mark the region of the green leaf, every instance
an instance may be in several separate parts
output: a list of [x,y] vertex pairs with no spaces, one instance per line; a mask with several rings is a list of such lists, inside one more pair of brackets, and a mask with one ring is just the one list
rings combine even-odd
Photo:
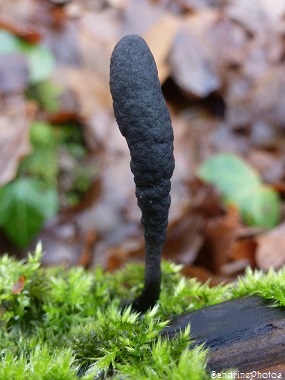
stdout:
[[4,30],[0,30],[0,54],[7,54],[11,53],[20,52],[20,46],[18,38],[16,37],[12,34]]
[[53,55],[50,50],[43,46],[37,45],[26,45],[28,46],[22,50],[27,54],[29,64],[30,72],[30,82],[33,84],[37,83],[41,81],[45,81],[47,79],[51,76],[54,69],[55,64],[55,60]]
[[42,122],[35,122],[31,124],[30,135],[32,146],[32,153],[24,158],[20,163],[18,170],[18,176],[30,176],[38,178],[44,181],[49,186],[56,186],[58,173],[59,169],[58,164],[57,149],[60,141],[58,131],[49,124]]
[[41,181],[33,179],[20,178],[0,188],[0,225],[13,242],[20,248],[24,248],[30,243],[33,238],[40,230],[44,222],[56,213],[58,204],[57,194],[55,188],[46,188]]
[[5,54],[18,52],[26,55],[28,59],[29,65],[29,69],[30,83],[35,84],[41,81],[44,81],[50,77],[54,69],[55,63],[54,55],[52,53],[49,49],[43,46],[30,44],[20,39],[11,33],[0,29],[0,54]]
[[48,147],[35,147],[32,154],[26,157],[22,160],[18,169],[18,175],[21,176],[26,175],[31,176],[35,178],[39,178],[45,182],[49,186],[56,186],[57,180],[58,170],[59,172],[57,156],[54,150]]
[[212,157],[200,166],[198,170],[198,175],[202,180],[214,184],[223,196],[226,204],[234,204],[239,210],[243,219],[247,224],[261,227],[272,228],[279,222],[281,206],[279,196],[274,190],[263,184],[260,175],[244,161],[234,154],[218,154]]
[[253,193],[251,197],[249,195],[247,200],[249,204],[247,207],[245,203],[240,205],[242,209],[245,222],[250,225],[254,225],[261,226],[267,228],[271,228],[278,224],[280,219],[281,211],[281,207],[280,200],[277,193],[272,189],[264,185],[259,187],[255,193]]
[[42,122],[36,121],[32,123],[31,128],[31,141],[34,146],[41,147],[45,147],[54,148],[59,145],[60,139],[60,135],[55,133],[55,130],[50,124]]
[[215,155],[202,164],[198,171],[200,178],[216,185],[220,191],[226,195],[228,194],[232,196],[238,191],[242,191],[255,188],[261,184],[261,180],[257,172],[249,166],[243,160],[232,154],[228,154],[219,154]]
[[28,97],[37,101],[41,107],[48,111],[48,112],[53,113],[57,112],[60,106],[59,101],[59,96],[62,91],[59,86],[53,83],[51,80],[47,79],[36,83],[28,89],[27,94]]

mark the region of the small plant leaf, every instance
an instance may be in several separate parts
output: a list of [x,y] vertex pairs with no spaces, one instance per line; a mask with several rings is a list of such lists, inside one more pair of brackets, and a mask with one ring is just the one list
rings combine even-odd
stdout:
[[51,51],[47,48],[43,46],[30,44],[20,39],[16,36],[6,31],[0,30],[0,54],[17,53],[15,52],[26,54],[29,64],[29,75],[30,83],[33,84],[49,79],[54,69],[55,64],[55,60],[53,55]]
[[226,204],[234,204],[240,212],[243,219],[247,224],[257,226],[268,228],[272,228],[278,223],[280,216],[280,211],[281,207],[278,195],[274,190],[263,184],[260,175],[244,161],[238,157],[232,154],[217,154],[202,164],[198,171],[198,175],[202,180],[214,184],[221,193],[224,198]]
[[217,154],[206,161],[199,169],[198,173],[200,178],[216,185],[221,192],[226,195],[233,195],[240,191],[245,191],[248,189],[253,189],[261,184],[261,180],[257,172],[252,168],[246,164],[243,160],[232,154]]
[[54,113],[58,111],[60,106],[59,101],[59,96],[62,91],[60,87],[54,83],[50,79],[46,79],[36,83],[30,87],[27,93],[28,97],[37,101],[42,108],[51,113]]
[[36,121],[32,123],[31,128],[31,140],[33,144],[33,145],[43,147],[53,148],[59,144],[59,139],[55,133],[53,128],[50,124]]
[[7,54],[12,53],[19,52],[20,48],[19,42],[17,37],[16,37],[12,34],[4,30],[0,30],[0,54]]
[[25,248],[40,229],[45,221],[56,213],[58,202],[56,190],[53,188],[48,188],[39,180],[23,178],[20,178],[0,188],[0,225],[13,242],[20,248]]
[[248,197],[248,202],[251,203],[249,213],[244,206],[244,210],[243,214],[245,222],[250,225],[254,225],[261,226],[267,228],[271,228],[277,225],[280,219],[281,208],[280,201],[277,193],[271,188],[264,185],[259,187],[255,193]]
[[54,69],[55,61],[53,56],[50,50],[45,47],[37,45],[36,46],[30,45],[28,49],[25,49],[25,53],[27,54],[29,64],[30,72],[30,82],[33,84],[43,81],[47,80],[51,75]]

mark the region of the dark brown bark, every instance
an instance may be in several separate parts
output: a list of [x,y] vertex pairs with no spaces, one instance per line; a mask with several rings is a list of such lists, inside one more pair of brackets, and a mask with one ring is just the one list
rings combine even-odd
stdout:
[[173,320],[170,326],[163,330],[163,334],[173,338],[179,331],[184,329],[190,322],[191,326],[191,340],[194,339],[196,345],[204,342],[209,349],[209,355],[208,366],[210,371],[221,371],[224,369],[235,368],[239,370],[248,372],[253,371],[285,373],[285,307],[272,307],[273,303],[256,296],[251,296],[225,302],[220,304],[204,308],[178,317]]

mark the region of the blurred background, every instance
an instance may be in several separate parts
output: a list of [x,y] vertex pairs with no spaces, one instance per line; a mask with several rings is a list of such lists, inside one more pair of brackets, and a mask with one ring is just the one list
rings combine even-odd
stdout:
[[[99,264],[110,272],[120,268],[128,261],[144,260],[144,241],[129,163],[130,159],[125,140],[120,134],[113,113],[109,85],[109,65],[112,49],[122,36],[135,33],[141,35],[147,42],[155,58],[164,95],[170,111],[174,129],[176,167],[172,182],[168,235],[163,257],[184,265],[183,273],[214,284],[233,280],[248,267],[266,270],[281,267],[285,261],[284,195],[285,191],[285,0],[279,0],[54,0],[0,0],[0,252],[23,257],[40,239],[43,244],[45,265],[59,264],[92,267]],[[250,184],[251,202],[240,201],[243,188]],[[235,181],[230,194],[223,191],[232,173]],[[248,217],[248,210],[255,207],[255,217]],[[220,157],[221,164],[210,161],[213,156]]]

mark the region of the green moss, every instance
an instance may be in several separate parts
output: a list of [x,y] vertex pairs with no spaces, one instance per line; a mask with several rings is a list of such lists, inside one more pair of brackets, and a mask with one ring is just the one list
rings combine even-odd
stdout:
[[190,349],[189,328],[173,340],[161,339],[160,333],[174,315],[245,295],[258,294],[265,298],[275,300],[276,304],[285,305],[285,270],[265,273],[249,271],[233,285],[223,285],[212,288],[193,279],[188,280],[181,276],[179,266],[167,262],[163,262],[163,281],[162,292],[159,304],[143,316],[134,313],[128,308],[122,311],[120,305],[122,300],[131,299],[140,291],[143,283],[143,266],[132,264],[114,274],[104,273],[101,267],[89,272],[78,267],[67,270],[59,267],[42,269],[40,265],[42,247],[38,246],[34,254],[30,254],[25,261],[17,261],[4,254],[0,259],[0,379],[24,380],[29,379],[75,379],[79,376],[83,379],[111,378],[116,379],[210,379],[210,374],[206,372],[207,352],[202,346]]
[[248,268],[245,276],[239,278],[238,282],[236,287],[232,289],[232,293],[233,297],[241,297],[250,294],[255,294],[260,296],[266,299],[275,301],[275,306],[285,306],[285,269],[284,267],[279,270],[275,272],[272,268],[265,274],[261,271],[256,270],[254,271]]

